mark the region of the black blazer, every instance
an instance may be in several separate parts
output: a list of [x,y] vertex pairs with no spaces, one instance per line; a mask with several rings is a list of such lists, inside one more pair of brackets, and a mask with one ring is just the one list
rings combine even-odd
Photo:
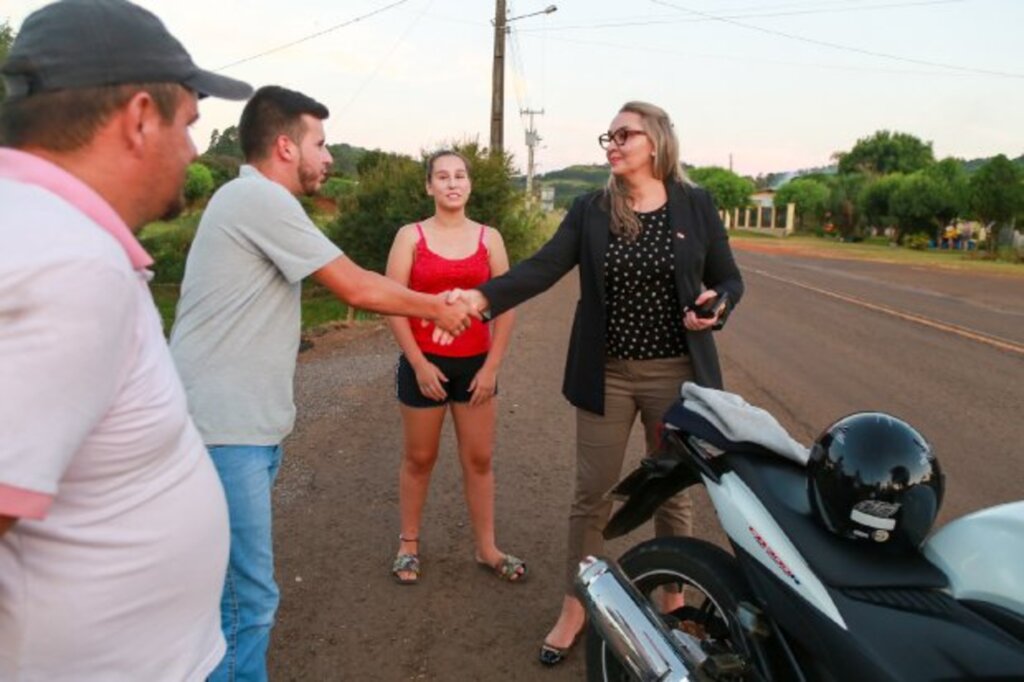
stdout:
[[[508,272],[481,285],[479,289],[488,299],[491,315],[497,315],[548,289],[575,266],[579,266],[581,297],[576,306],[564,376],[563,393],[573,406],[604,415],[604,371],[606,347],[606,311],[604,265],[610,234],[610,215],[602,199],[603,191],[595,191],[576,198],[555,234],[537,253],[513,267]],[[710,196],[704,189],[673,182],[666,185],[673,238],[676,284],[680,306],[692,302],[705,286],[730,295],[730,309],[741,299],[745,287],[729,246],[727,235]],[[697,384],[714,388],[722,388],[722,378],[715,344],[710,330],[695,332],[686,330],[686,338]]]

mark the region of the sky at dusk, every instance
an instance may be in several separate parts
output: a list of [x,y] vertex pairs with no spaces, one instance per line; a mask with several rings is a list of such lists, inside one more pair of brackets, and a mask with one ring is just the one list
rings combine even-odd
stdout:
[[[972,158],[1004,153],[1012,158],[1024,154],[1024,0],[555,0],[557,12],[511,20],[506,51],[505,146],[525,168],[524,121],[519,109],[544,109],[534,121],[543,141],[537,151],[538,172],[605,160],[596,140],[624,101],[640,98],[662,106],[672,115],[687,164],[729,166],[746,175],[827,165],[831,155],[882,128],[907,132],[933,143],[936,155]],[[277,84],[303,91],[329,106],[328,141],[414,154],[460,139],[489,140],[494,4],[493,0],[157,0],[140,2],[160,16],[200,65],[258,85]],[[242,104],[205,100],[193,135],[201,152],[213,130],[237,124]],[[27,14],[47,3],[30,0],[0,0],[0,16],[17,28]],[[510,18],[542,11],[553,0],[508,0]]]

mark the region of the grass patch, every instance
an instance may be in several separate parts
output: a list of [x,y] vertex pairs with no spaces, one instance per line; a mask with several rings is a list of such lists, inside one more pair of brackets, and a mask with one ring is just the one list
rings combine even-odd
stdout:
[[[303,285],[302,304],[302,331],[310,330],[322,325],[347,319],[349,312],[349,306],[339,300],[328,290],[315,282],[307,280]],[[357,320],[371,320],[379,317],[374,313],[356,309],[353,317]]]
[[179,296],[180,288],[178,284],[155,283],[151,283],[150,288],[153,298],[162,320],[165,337],[169,337],[172,324],[174,320],[176,306]]
[[147,224],[139,231],[138,236],[142,238],[158,239],[171,237],[180,234],[185,233],[193,235],[201,217],[202,213],[198,211],[193,213],[183,215],[170,221],[157,221]]
[[780,237],[765,230],[749,229],[736,227],[729,230],[730,239],[739,238],[751,239],[755,240],[766,239],[775,240],[780,239]]
[[[348,319],[348,307],[328,291],[314,282],[308,281],[303,284],[302,307],[302,331],[306,332],[319,326]],[[169,337],[170,331],[173,324],[177,302],[180,294],[180,288],[178,284],[152,283],[150,286],[154,301],[162,319],[165,336]],[[375,314],[364,311],[356,310],[355,320],[371,320],[377,318]]]

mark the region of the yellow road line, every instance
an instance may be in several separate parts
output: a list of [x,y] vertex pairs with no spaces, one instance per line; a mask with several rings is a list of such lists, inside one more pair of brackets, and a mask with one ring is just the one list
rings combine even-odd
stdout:
[[755,268],[745,267],[743,271],[758,274],[764,277],[805,289],[829,297],[925,326],[956,335],[1003,350],[1024,356],[1024,344],[961,326],[936,320],[920,315],[901,311],[885,306],[810,285],[805,283],[771,274]]

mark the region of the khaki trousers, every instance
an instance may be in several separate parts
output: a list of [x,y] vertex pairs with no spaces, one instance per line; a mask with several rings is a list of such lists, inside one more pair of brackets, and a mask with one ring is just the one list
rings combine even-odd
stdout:
[[[678,358],[643,360],[608,359],[605,368],[605,412],[603,416],[577,408],[577,468],[574,497],[570,511],[567,568],[567,594],[572,594],[579,563],[585,555],[601,555],[605,549],[602,534],[613,504],[604,497],[620,479],[629,436],[638,413],[645,430],[647,452],[652,453],[657,447],[656,428],[668,408],[679,398],[681,384],[694,376],[688,356]],[[667,501],[654,515],[656,536],[690,535],[692,531],[692,502],[685,491]]]

